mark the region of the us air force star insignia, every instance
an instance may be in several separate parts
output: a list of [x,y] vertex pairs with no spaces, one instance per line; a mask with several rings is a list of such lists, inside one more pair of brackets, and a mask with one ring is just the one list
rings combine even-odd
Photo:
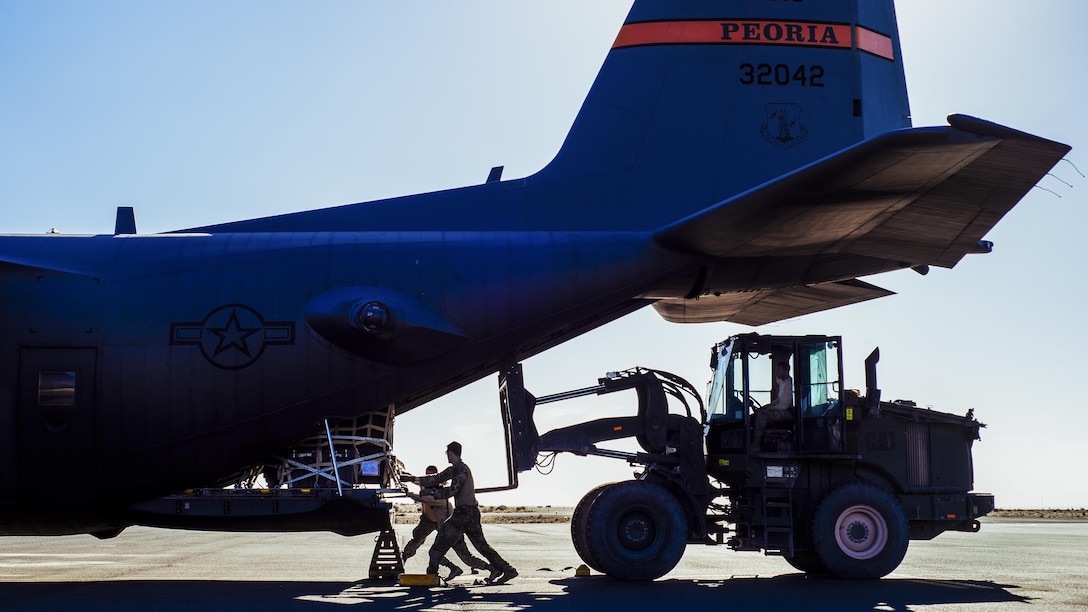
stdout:
[[234,370],[245,368],[261,357],[266,347],[270,345],[293,345],[295,327],[292,321],[267,321],[253,308],[240,304],[228,304],[214,309],[198,322],[179,322],[171,323],[170,345],[195,345],[200,347],[201,354],[214,366],[225,369]]

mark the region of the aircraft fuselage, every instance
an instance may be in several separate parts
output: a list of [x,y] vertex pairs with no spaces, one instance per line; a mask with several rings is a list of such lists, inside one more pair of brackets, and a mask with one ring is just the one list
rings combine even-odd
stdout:
[[[6,481],[0,493],[32,491],[38,503],[78,495],[88,503],[134,501],[213,482],[292,443],[326,416],[352,416],[396,402],[401,411],[494,370],[501,358],[523,357],[647,304],[638,297],[692,264],[691,260],[661,251],[646,234],[585,232],[387,233],[330,232],[207,235],[3,237],[3,250],[26,267],[12,266],[0,278],[0,293],[21,298],[4,306],[1,382],[14,402],[3,407],[17,429],[7,431]],[[388,308],[386,328],[372,334],[359,327],[359,308],[373,302]],[[76,465],[84,466],[78,479],[67,478]]]

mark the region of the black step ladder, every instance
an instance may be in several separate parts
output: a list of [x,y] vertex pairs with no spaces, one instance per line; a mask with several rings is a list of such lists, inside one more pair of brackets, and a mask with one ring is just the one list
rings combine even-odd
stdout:
[[369,571],[369,580],[397,580],[399,575],[405,572],[396,535],[391,524],[387,524],[375,539],[375,545]]
[[785,477],[773,477],[768,475],[765,467],[761,491],[763,498],[763,544],[764,554],[791,557],[795,556],[794,541],[794,528],[792,491],[796,476],[796,472],[787,467]]

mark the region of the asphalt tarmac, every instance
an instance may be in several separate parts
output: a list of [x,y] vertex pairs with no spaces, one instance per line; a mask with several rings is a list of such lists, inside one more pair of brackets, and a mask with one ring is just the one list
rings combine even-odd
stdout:
[[[344,605],[369,610],[483,610],[487,611],[556,610],[687,610],[1084,610],[1088,605],[1088,522],[1035,521],[985,518],[982,533],[947,533],[930,542],[911,542],[905,561],[896,572],[879,581],[814,580],[796,572],[780,558],[699,545],[689,546],[682,562],[670,574],[652,583],[622,583],[603,576],[574,577],[580,562],[570,542],[568,524],[487,524],[484,530],[493,546],[519,569],[520,576],[506,586],[476,586],[467,572],[447,588],[404,587],[366,579],[374,541],[373,535],[348,538],[331,534],[229,534],[130,528],[115,539],[100,541],[88,536],[42,538],[0,537],[0,610],[186,610],[195,609],[342,610]],[[422,572],[426,562],[422,554],[408,561],[408,572]],[[411,525],[397,525],[401,544],[407,540]]]

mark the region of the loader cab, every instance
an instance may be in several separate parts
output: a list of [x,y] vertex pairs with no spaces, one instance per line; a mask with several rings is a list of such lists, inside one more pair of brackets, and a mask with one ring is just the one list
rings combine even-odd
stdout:
[[794,453],[815,453],[842,452],[842,366],[840,337],[823,336],[770,336],[755,334],[741,334],[728,339],[713,347],[711,362],[713,373],[708,394],[707,417],[707,450],[710,467],[735,467],[750,453],[759,452],[759,442],[753,439],[754,414],[776,399],[775,365],[784,361],[789,364],[793,383],[792,411],[789,419],[769,422],[762,440],[763,452]]

